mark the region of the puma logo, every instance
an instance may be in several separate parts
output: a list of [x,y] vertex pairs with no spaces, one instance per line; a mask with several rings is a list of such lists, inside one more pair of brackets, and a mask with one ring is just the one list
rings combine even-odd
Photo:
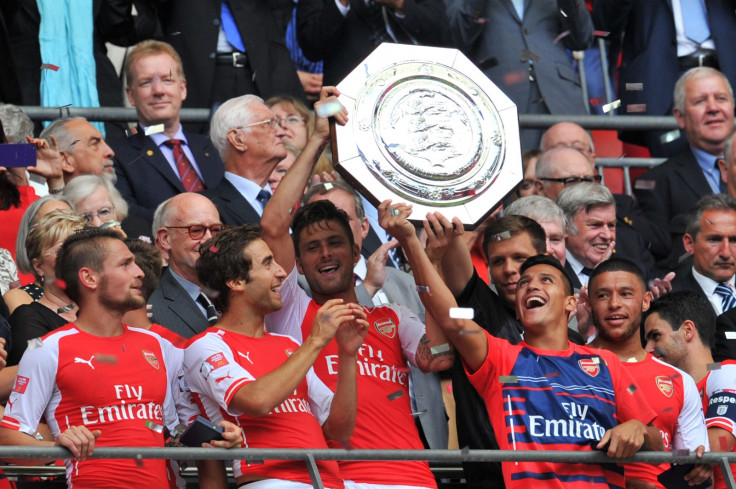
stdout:
[[254,362],[249,358],[250,352],[247,352],[247,354],[243,354],[243,353],[239,351],[238,354],[243,357],[247,360],[253,365],[254,365]]
[[95,356],[91,356],[89,360],[87,360],[77,357],[75,357],[74,361],[75,365],[77,363],[82,363],[86,364],[93,370],[95,369],[93,365],[92,364],[92,360],[93,360]]

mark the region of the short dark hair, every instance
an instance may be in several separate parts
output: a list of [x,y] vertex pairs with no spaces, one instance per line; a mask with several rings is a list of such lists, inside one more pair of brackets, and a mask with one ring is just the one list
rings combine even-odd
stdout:
[[68,297],[79,305],[81,297],[81,289],[79,281],[79,269],[86,267],[98,272],[102,271],[104,261],[107,250],[104,245],[104,241],[111,239],[123,241],[121,234],[111,229],[93,228],[85,228],[71,234],[64,242],[58,255],[55,267],[56,277],[61,279],[65,284],[65,291]]
[[524,233],[528,233],[532,245],[538,254],[542,254],[546,253],[546,235],[544,230],[539,223],[532,219],[525,216],[517,215],[509,215],[498,218],[489,224],[484,233],[484,240],[483,244],[486,255],[490,260],[490,254],[488,250],[490,244],[499,240],[496,236],[504,235],[502,233],[509,233],[511,237]]
[[571,279],[558,259],[552,256],[543,254],[538,254],[527,259],[522,265],[519,273],[522,274],[530,268],[539,265],[547,265],[557,269],[561,274],[567,286],[567,295],[574,295],[574,288]]
[[134,256],[136,265],[144,272],[144,277],[142,280],[142,286],[141,290],[143,297],[147,302],[155,289],[157,288],[162,271],[163,262],[161,253],[156,246],[139,239],[126,239],[125,244]]
[[722,211],[725,212],[732,211],[736,212],[736,200],[727,194],[710,194],[701,198],[689,212],[687,215],[687,221],[685,233],[690,235],[694,240],[701,229],[701,219],[704,212],[708,210]]
[[299,208],[294,217],[292,225],[292,238],[294,243],[295,253],[296,257],[300,257],[300,246],[301,235],[304,230],[310,226],[317,227],[329,227],[329,222],[335,222],[344,232],[348,238],[352,249],[355,243],[347,214],[343,210],[339,209],[329,200],[320,200],[306,204]]
[[693,322],[703,345],[710,349],[714,348],[715,340],[715,330],[716,316],[710,303],[704,296],[688,290],[683,290],[669,293],[651,302],[650,309],[644,313],[644,322],[650,315],[657,313],[661,319],[666,321],[672,328],[676,332],[687,319]]
[[249,272],[252,266],[251,257],[243,251],[251,242],[262,237],[262,230],[259,224],[246,224],[240,226],[229,228],[219,233],[200,247],[200,256],[196,263],[198,278],[215,306],[220,312],[228,312],[231,291],[227,284],[229,280],[242,279],[249,282]]
[[611,258],[600,263],[594,268],[589,277],[589,286],[593,283],[593,279],[604,273],[611,272],[621,271],[633,274],[646,290],[646,280],[642,271],[636,264],[629,260],[621,258]]

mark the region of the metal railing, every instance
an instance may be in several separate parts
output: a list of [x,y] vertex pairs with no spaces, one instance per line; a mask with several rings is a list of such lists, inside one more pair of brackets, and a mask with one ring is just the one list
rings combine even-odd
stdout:
[[[563,121],[575,123],[587,129],[620,130],[670,130],[679,128],[673,116],[646,116],[618,115],[613,117],[594,115],[560,115],[538,114],[519,114],[519,123],[521,128],[546,128]],[[34,106],[22,106],[21,109],[34,121],[52,120],[61,117],[84,117],[91,121],[112,122],[136,122],[137,118],[135,108],[109,107],[90,108],[76,107],[62,107],[54,108]],[[599,158],[596,166],[600,168],[623,168],[624,188],[627,195],[632,195],[630,168],[650,168],[664,161],[664,159],[620,157],[622,158]],[[185,108],[180,111],[181,121],[185,123],[200,123],[208,121],[211,114],[209,109],[201,108],[197,109]]]
[[[475,462],[494,461],[498,462],[537,461],[596,464],[611,463],[632,463],[636,462],[658,464],[666,462],[679,464],[694,463],[706,463],[720,465],[728,489],[736,489],[736,483],[729,463],[736,463],[736,452],[708,452],[700,460],[693,454],[684,451],[664,452],[641,452],[628,459],[611,459],[601,452],[559,451],[444,450],[349,450],[327,449],[246,449],[174,448],[101,447],[95,449],[92,459],[114,459],[129,458],[137,460],[149,459],[200,460],[248,460],[250,464],[265,460],[292,460],[303,461],[306,465],[315,489],[324,489],[316,464],[317,460],[401,461],[458,462]],[[0,459],[27,458],[50,459],[61,459],[70,457],[70,452],[60,447],[1,446]]]

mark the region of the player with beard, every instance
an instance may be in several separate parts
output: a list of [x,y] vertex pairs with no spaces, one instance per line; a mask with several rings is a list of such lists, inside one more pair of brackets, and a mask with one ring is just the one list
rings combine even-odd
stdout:
[[[381,226],[399,241],[412,267],[416,282],[431,291],[420,295],[425,306],[462,357],[470,381],[485,401],[501,450],[591,450],[591,444],[615,458],[631,456],[645,444],[656,451],[663,448],[661,435],[651,422],[656,416],[640,391],[627,389],[633,384],[631,378],[612,353],[573,344],[567,339],[567,317],[578,306],[571,282],[557,259],[537,254],[525,261],[521,268],[516,294],[516,312],[524,328],[524,341],[516,345],[492,336],[472,320],[455,318],[447,312],[458,305],[436,269],[439,265],[437,257],[434,264],[424,250],[407,218],[411,213],[410,206],[383,201],[378,208]],[[623,470],[614,464],[595,465],[522,461],[502,463],[506,488],[587,488],[598,483],[618,487],[625,486]],[[462,223],[456,218],[452,224],[439,213],[428,214],[424,226],[430,242],[436,240],[446,242],[463,233]]]
[[[643,312],[649,309],[652,294],[646,290],[645,279],[640,269],[632,262],[619,258],[613,258],[599,264],[590,275],[587,300],[585,304],[598,333],[589,346],[613,351],[636,380],[637,389],[642,391],[650,405],[658,414],[653,424],[659,428],[666,449],[695,451],[702,456],[708,444],[708,436],[699,395],[694,380],[686,373],[655,358],[642,347],[640,332]],[[657,481],[658,474],[669,468],[669,464],[626,464],[627,487],[660,488],[664,487]],[[712,465],[698,465],[684,479],[698,485],[712,476]]]
[[[75,233],[64,242],[56,262],[56,276],[64,283],[68,295],[80,308],[77,320],[52,332],[30,345],[20,362],[16,381],[0,426],[0,440],[3,445],[65,446],[75,457],[66,461],[68,487],[103,487],[111,485],[138,489],[142,487],[167,487],[169,483],[164,460],[87,460],[96,446],[127,446],[164,447],[164,426],[172,430],[179,424],[170,389],[179,368],[169,365],[173,356],[171,344],[152,332],[124,325],[121,320],[126,311],[146,306],[141,291],[142,272],[118,233],[111,230],[91,229]],[[38,441],[34,436],[41,417],[46,419],[57,442]],[[227,433],[226,439],[232,436],[239,442],[239,435]]]
[[[290,335],[300,341],[309,336],[312,321],[321,305],[332,299],[341,299],[346,303],[358,303],[355,291],[353,269],[360,256],[360,249],[354,241],[347,215],[329,201],[312,202],[300,208],[293,216],[292,236],[289,235],[291,211],[299,201],[314,165],[329,139],[329,125],[326,119],[317,116],[314,132],[300,156],[282,180],[264,210],[261,222],[264,240],[288,275],[281,286],[283,308],[266,316],[267,331]],[[410,402],[407,361],[425,371],[444,370],[451,365],[454,357],[443,334],[425,334],[425,326],[412,311],[401,305],[392,303],[384,306],[365,309],[370,327],[363,346],[358,353],[358,402],[355,432],[350,440],[350,447],[357,449],[422,449],[423,445],[413,418]],[[427,461],[340,461],[340,470],[347,488],[406,487],[437,487]],[[335,390],[337,375],[337,343],[333,341],[322,350],[314,366],[315,372],[330,389]],[[315,108],[318,115],[322,105],[338,104],[339,92],[333,87],[324,87]],[[297,285],[297,270],[305,276],[312,292],[312,299]],[[347,120],[347,111],[342,107],[334,116],[336,122],[343,125]],[[343,447],[338,440],[327,440],[331,447]],[[426,320],[429,325],[433,319],[427,314]]]

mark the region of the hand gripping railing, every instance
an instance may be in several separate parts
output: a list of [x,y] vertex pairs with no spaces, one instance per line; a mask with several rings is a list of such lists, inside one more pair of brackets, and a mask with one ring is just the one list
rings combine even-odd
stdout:
[[[699,460],[695,455],[680,451],[670,452],[641,452],[628,459],[612,459],[600,452],[562,451],[444,450],[349,450],[327,449],[236,449],[198,448],[147,448],[125,447],[96,447],[92,459],[113,459],[130,458],[138,460],[150,459],[201,460],[207,459],[224,460],[247,460],[251,463],[266,460],[299,460],[305,462],[315,489],[324,489],[316,464],[317,460],[423,461],[438,462],[485,462],[539,461],[598,464],[615,462],[626,463],[640,462],[653,464],[668,463],[704,463],[717,464],[722,468],[727,488],[736,489],[736,483],[729,463],[736,463],[736,452],[708,452]],[[70,452],[63,448],[54,447],[1,446],[0,459],[25,458],[44,458],[61,459],[70,457]]]

